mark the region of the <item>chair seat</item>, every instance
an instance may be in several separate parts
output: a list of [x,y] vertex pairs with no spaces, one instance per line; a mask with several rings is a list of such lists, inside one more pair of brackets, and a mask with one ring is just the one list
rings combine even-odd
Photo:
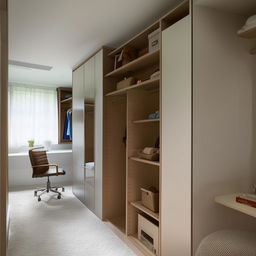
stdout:
[[[34,176],[35,178],[40,177],[56,176],[57,176],[56,169],[55,167],[50,167],[48,171],[41,174],[38,174]],[[61,168],[58,168],[58,176],[61,175],[65,175],[65,171]]]
[[235,230],[222,230],[213,233],[204,238],[201,242],[196,252],[196,256],[256,256],[256,232],[252,232]]

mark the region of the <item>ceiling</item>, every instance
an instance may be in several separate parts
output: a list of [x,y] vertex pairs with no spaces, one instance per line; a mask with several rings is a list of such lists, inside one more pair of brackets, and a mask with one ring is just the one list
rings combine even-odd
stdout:
[[104,0],[9,0],[9,59],[17,61],[26,62],[53,67],[51,71],[43,71],[32,69],[19,68],[14,66],[9,66],[9,81],[42,85],[65,86],[71,86],[72,80],[72,68],[82,60],[90,55],[96,50],[103,45],[115,47],[134,35],[157,19],[171,8],[181,1],[177,0]]

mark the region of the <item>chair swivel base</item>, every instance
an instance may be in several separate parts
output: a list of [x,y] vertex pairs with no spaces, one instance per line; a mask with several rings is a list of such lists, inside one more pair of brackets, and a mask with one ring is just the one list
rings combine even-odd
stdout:
[[51,186],[51,183],[49,178],[48,176],[47,182],[47,186],[43,188],[39,188],[34,191],[34,196],[37,197],[37,198],[40,203],[41,199],[41,196],[46,193],[52,192],[57,194],[58,195],[57,198],[60,199],[61,199],[61,195],[62,195],[58,190],[58,189],[62,189],[62,193],[63,191],[64,193],[65,189],[66,188],[62,187]]

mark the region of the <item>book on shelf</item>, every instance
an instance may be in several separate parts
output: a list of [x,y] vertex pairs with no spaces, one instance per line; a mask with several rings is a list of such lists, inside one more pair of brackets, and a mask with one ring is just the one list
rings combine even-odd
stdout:
[[250,194],[242,194],[236,197],[236,202],[250,206],[256,208],[256,195]]

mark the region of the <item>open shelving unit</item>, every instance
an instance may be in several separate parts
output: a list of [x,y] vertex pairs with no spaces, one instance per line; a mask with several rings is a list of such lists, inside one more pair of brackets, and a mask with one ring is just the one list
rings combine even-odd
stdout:
[[[152,74],[159,70],[161,74],[161,44],[159,44],[159,48],[151,52],[147,52],[126,64],[114,69],[114,63],[116,55],[121,53],[125,46],[130,46],[134,48],[139,52],[144,51],[148,46],[148,35],[159,28],[161,37],[161,31],[188,15],[189,11],[189,2],[185,1],[134,37],[119,47],[111,51],[106,57],[109,64],[105,69],[104,74],[104,118],[104,156],[103,167],[104,171],[103,184],[103,219],[115,226],[135,246],[145,255],[155,255],[138,240],[138,213],[142,213],[147,218],[154,221],[159,226],[159,237],[161,232],[161,207],[157,214],[141,204],[141,188],[155,187],[159,191],[160,195],[159,201],[161,201],[161,161],[150,161],[139,157],[137,153],[146,147],[154,147],[161,137],[161,75],[158,78],[151,78]],[[119,90],[116,89],[116,83],[127,77],[132,77],[141,82]],[[149,115],[157,111],[160,113],[160,118],[156,119],[148,119]]]

